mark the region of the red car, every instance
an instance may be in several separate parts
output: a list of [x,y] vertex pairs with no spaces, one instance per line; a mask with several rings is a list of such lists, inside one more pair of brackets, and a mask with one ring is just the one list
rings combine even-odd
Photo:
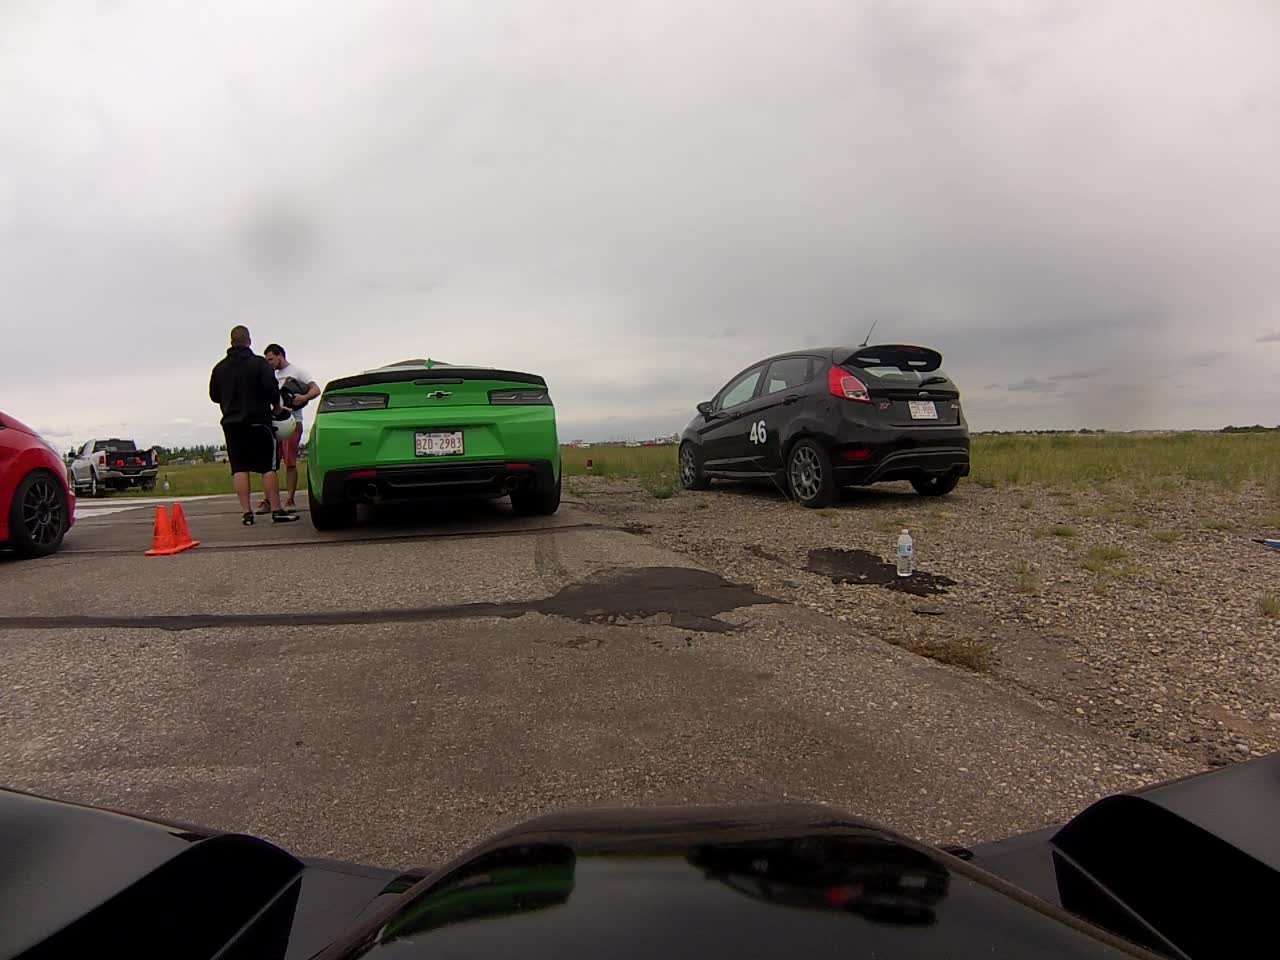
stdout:
[[46,556],[56,551],[74,520],[75,498],[67,483],[65,466],[55,451],[34,430],[0,411],[0,546],[6,546],[25,556]]

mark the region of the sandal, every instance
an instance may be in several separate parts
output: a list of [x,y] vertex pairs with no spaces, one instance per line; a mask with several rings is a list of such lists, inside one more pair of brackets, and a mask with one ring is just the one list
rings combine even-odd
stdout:
[[264,500],[258,504],[255,512],[259,515],[265,515],[272,512],[268,501]]
[[251,512],[245,512],[242,517],[242,524],[246,526],[252,526],[255,522],[255,515]]

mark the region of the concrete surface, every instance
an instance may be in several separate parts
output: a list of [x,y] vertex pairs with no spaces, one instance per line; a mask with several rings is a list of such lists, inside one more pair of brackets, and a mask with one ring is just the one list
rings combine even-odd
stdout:
[[298,852],[401,866],[435,863],[495,829],[540,813],[581,805],[800,800],[821,800],[933,841],[986,839],[1063,818],[1096,797],[1131,783],[1109,744],[982,679],[921,659],[829,618],[763,597],[568,502],[555,518],[515,519],[502,504],[484,504],[380,515],[351,531],[320,536],[308,524],[241,526],[233,497],[187,502],[190,527],[203,546],[173,558],[145,558],[155,509],[151,504],[83,518],[56,557],[27,563],[0,557],[0,781],[36,792],[258,834]]

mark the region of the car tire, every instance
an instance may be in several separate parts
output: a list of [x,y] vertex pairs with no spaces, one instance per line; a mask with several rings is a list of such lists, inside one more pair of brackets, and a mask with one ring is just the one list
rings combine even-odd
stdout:
[[787,456],[786,467],[787,485],[793,499],[809,509],[830,506],[837,498],[838,490],[830,457],[822,447],[812,440],[802,439],[792,446]]
[[41,557],[50,555],[60,547],[69,525],[69,506],[65,490],[55,475],[45,470],[35,470],[28,474],[17,486],[10,505],[9,524],[10,546],[20,555],[26,557]]
[[105,496],[105,491],[99,484],[98,480],[95,473],[91,471],[88,487],[88,496],[92,498],[97,498]]
[[562,483],[559,477],[551,490],[540,490],[514,491],[509,495],[513,511],[518,515],[526,516],[543,515],[554,515],[560,507]]
[[708,490],[711,485],[711,480],[704,472],[699,451],[693,443],[687,441],[679,447],[679,473],[682,486],[687,490]]
[[319,532],[338,530],[354,525],[357,518],[357,505],[350,501],[342,501],[337,503],[323,504],[316,499],[311,484],[310,474],[308,474],[307,490],[308,494],[308,510],[312,525]]
[[947,495],[955,489],[960,479],[959,474],[953,472],[945,474],[933,474],[920,477],[911,480],[911,484],[919,495],[933,497]]

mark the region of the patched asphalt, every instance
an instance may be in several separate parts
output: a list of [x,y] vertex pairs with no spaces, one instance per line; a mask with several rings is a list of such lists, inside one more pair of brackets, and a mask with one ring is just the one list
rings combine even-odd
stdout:
[[500,503],[382,514],[352,531],[319,535],[308,524],[241,526],[234,498],[213,498],[185,504],[199,547],[174,557],[148,559],[153,505],[86,518],[69,535],[64,553],[39,562],[0,561],[0,778],[18,788],[265,836],[298,852],[402,866],[436,862],[491,831],[537,814],[583,805],[804,800],[827,802],[929,840],[966,842],[1044,825],[1134,780],[1115,760],[1117,747],[978,677],[916,657],[846,623],[786,604],[654,545],[640,529],[610,524],[572,502],[552,518],[516,518]]

